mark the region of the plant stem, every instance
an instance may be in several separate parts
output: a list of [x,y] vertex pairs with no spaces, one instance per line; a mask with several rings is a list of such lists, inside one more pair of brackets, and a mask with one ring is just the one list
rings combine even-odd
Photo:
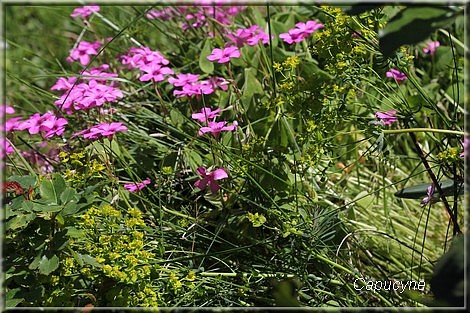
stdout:
[[442,129],[426,128],[409,128],[405,129],[384,130],[383,131],[384,134],[397,133],[405,133],[426,132],[441,133],[448,134],[452,134],[465,136],[465,133],[461,131],[449,130]]
[[438,180],[436,176],[432,170],[418,142],[415,134],[411,131],[410,135],[415,146],[417,153],[421,160],[433,183],[435,187],[438,191],[441,199],[451,219],[452,223],[454,227],[454,235],[462,233],[458,224],[457,217],[453,213],[447,200],[442,190]]

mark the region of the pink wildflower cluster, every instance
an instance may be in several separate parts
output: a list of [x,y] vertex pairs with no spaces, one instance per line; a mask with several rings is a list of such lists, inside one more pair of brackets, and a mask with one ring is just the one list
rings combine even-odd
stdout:
[[228,177],[228,175],[225,170],[221,168],[216,170],[212,172],[207,172],[206,168],[202,166],[200,166],[197,170],[198,175],[202,177],[201,179],[197,180],[194,184],[194,186],[202,190],[203,190],[208,186],[212,193],[215,193],[221,188],[220,185],[215,181],[224,179]]
[[90,128],[83,130],[72,135],[70,138],[73,138],[80,135],[86,139],[99,139],[105,137],[112,139],[113,135],[117,132],[127,131],[129,129],[121,122],[114,122],[110,123],[104,123],[90,127]]
[[118,59],[120,59],[123,65],[127,65],[128,69],[140,69],[143,73],[138,80],[143,81],[149,81],[151,80],[155,82],[163,81],[166,75],[174,74],[173,70],[172,70],[164,65],[169,65],[169,61],[158,51],[153,51],[147,47],[141,47],[139,48],[131,47],[127,54],[119,56]]
[[174,95],[178,97],[190,97],[194,96],[199,97],[203,94],[207,95],[214,93],[215,89],[220,89],[224,91],[228,90],[228,81],[221,77],[212,77],[206,80],[199,80],[200,75],[196,74],[183,74],[177,74],[176,77],[172,77],[168,78],[168,82],[175,87],[179,87],[182,89],[175,89],[173,92]]
[[219,116],[220,108],[213,111],[209,108],[203,108],[200,113],[196,113],[192,114],[192,119],[198,120],[202,123],[207,123],[207,126],[201,127],[197,134],[201,136],[206,133],[212,133],[217,139],[222,131],[232,131],[236,129],[238,125],[237,121],[235,121],[230,125],[227,126],[228,121],[215,122],[215,118]]
[[325,26],[317,21],[312,20],[304,23],[302,21],[294,25],[297,26],[289,30],[288,33],[283,33],[279,35],[279,38],[283,39],[283,41],[289,44],[300,42],[309,36],[317,30]]
[[150,10],[145,16],[149,19],[159,19],[163,21],[167,21],[170,20],[176,16],[183,14],[187,7],[183,6],[179,7],[170,7],[160,10]]
[[65,130],[65,127],[68,123],[66,119],[62,118],[58,118],[54,115],[52,111],[49,111],[44,114],[36,113],[25,121],[20,121],[21,117],[15,117],[10,119],[6,121],[5,127],[7,132],[19,130],[27,130],[31,134],[36,134],[41,133],[46,138],[50,138],[56,135],[62,135]]
[[382,121],[380,122],[386,125],[389,125],[395,122],[397,122],[396,111],[394,110],[390,110],[384,113],[380,112],[378,112],[374,115]]
[[84,19],[90,15],[94,12],[96,12],[100,11],[100,7],[97,5],[88,5],[90,6],[85,6],[81,8],[75,8],[72,14],[69,15],[72,17],[79,17],[83,19]]
[[80,64],[84,66],[88,65],[91,59],[90,56],[93,55],[98,55],[98,51],[103,43],[100,41],[93,42],[79,41],[78,46],[69,50],[70,55],[65,59],[69,62],[73,62],[77,60],[79,60]]
[[[190,23],[183,23],[182,27],[183,31],[192,27],[197,28],[205,26],[209,26],[208,25],[207,19],[212,18],[222,25],[230,25],[233,21],[233,17],[237,15],[241,11],[246,8],[242,6],[223,6],[221,3],[216,6],[208,6],[200,5],[202,6],[192,7],[188,8],[189,12],[184,15],[184,18]],[[194,7],[196,10],[194,13]]]
[[160,10],[150,10],[146,17],[150,19],[159,19],[166,21],[179,17],[185,21],[181,25],[182,29],[185,30],[192,28],[199,28],[209,26],[208,20],[213,19],[220,24],[225,25],[230,25],[233,21],[233,17],[246,8],[243,6],[224,6],[224,1],[218,1],[217,6],[203,4],[214,4],[212,3],[202,1],[199,6],[179,6],[175,8],[167,8]]
[[408,78],[407,77],[404,73],[403,73],[393,68],[389,70],[391,71],[387,71],[386,74],[387,77],[395,79],[397,82],[401,82]]
[[115,77],[118,75],[112,73],[104,72],[104,70],[108,66],[100,66],[102,67],[90,69],[90,72],[86,73],[92,76],[99,76],[100,78],[96,79],[89,77],[83,77],[83,82],[77,83],[77,77],[65,78],[61,77],[54,86],[51,87],[51,90],[62,90],[64,92],[60,98],[53,103],[67,114],[71,114],[75,111],[84,110],[88,110],[95,107],[99,107],[108,102],[116,102],[119,98],[123,98],[123,94],[121,90],[117,89],[114,82],[106,85],[106,77]]
[[128,189],[131,192],[135,192],[141,190],[147,185],[151,183],[152,182],[148,179],[145,180],[141,182],[134,183],[128,184],[124,184],[124,188]]
[[432,42],[428,42],[424,48],[423,46],[423,52],[427,54],[434,55],[436,49],[440,46],[440,42],[438,41],[430,41]]
[[269,41],[269,35],[263,31],[263,29],[257,25],[254,25],[249,28],[238,29],[236,32],[224,35],[231,40],[225,46],[236,46],[240,48],[245,45],[253,46],[258,44],[260,41],[264,44],[267,44]]
[[231,58],[239,58],[241,54],[237,46],[229,46],[223,49],[216,48],[212,50],[211,55],[208,56],[207,59],[213,62],[216,61],[219,63],[225,63],[229,62]]

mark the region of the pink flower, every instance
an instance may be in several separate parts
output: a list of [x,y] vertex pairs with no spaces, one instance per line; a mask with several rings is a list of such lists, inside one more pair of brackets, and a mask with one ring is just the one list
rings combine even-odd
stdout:
[[172,77],[168,78],[168,82],[174,86],[177,87],[181,87],[187,84],[189,84],[197,82],[200,75],[198,74],[191,74],[187,73],[189,74],[177,74],[177,78]]
[[212,172],[208,172],[205,170],[207,169],[202,166],[200,166],[197,170],[197,172],[202,178],[194,183],[194,186],[202,190],[204,190],[208,185],[212,193],[215,193],[221,188],[220,185],[215,181],[218,180],[224,179],[228,177],[228,175],[224,169],[218,169]]
[[12,107],[7,105],[6,107],[5,105],[5,113],[8,114],[13,114],[15,113],[15,109]]
[[234,121],[233,125],[234,123],[235,125],[225,126],[228,122],[226,121],[222,121],[220,122],[210,122],[209,121],[208,126],[201,127],[198,133],[200,136],[208,132],[212,133],[216,138],[218,137],[221,131],[232,131],[237,127]]
[[68,62],[73,62],[77,60],[79,60],[81,65],[87,65],[90,61],[90,55],[97,55],[98,53],[97,49],[99,49],[101,45],[98,41],[93,43],[84,41],[81,41],[76,48],[69,49],[70,55],[67,59]]
[[14,152],[14,150],[10,143],[6,138],[2,137],[0,137],[0,159],[4,159],[7,154],[10,154]]
[[14,114],[16,112],[14,108],[10,106],[6,105],[1,105],[0,103],[0,120],[4,115],[4,113],[9,114]]
[[91,5],[89,6],[85,6],[82,8],[75,8],[72,14],[69,15],[72,17],[76,17],[80,16],[81,18],[85,18],[90,15],[94,12],[96,12],[100,11],[100,7],[96,5]]
[[174,15],[172,14],[178,13],[177,11],[173,12],[174,10],[175,9],[170,7],[163,10],[158,11],[154,10],[150,10],[148,14],[146,14],[146,17],[150,19],[156,19],[154,18],[160,19],[164,21],[170,20]]
[[24,117],[18,116],[20,117],[14,117],[7,120],[6,119],[5,126],[5,132],[8,132],[16,130],[20,130],[18,127],[21,122],[19,121]]
[[424,53],[432,55],[434,55],[436,49],[440,46],[440,42],[438,41],[431,41],[433,42],[428,42],[426,47],[423,47],[423,49]]
[[36,134],[40,132],[45,132],[44,138],[50,138],[56,135],[60,135],[65,131],[65,127],[68,123],[66,119],[62,118],[57,118],[50,110],[41,116],[39,113],[36,113],[28,119],[24,121],[19,122],[18,118],[14,118],[7,121],[6,126],[7,130],[25,130],[27,129],[30,134]]
[[403,73],[395,69],[389,69],[391,70],[386,72],[386,76],[390,78],[394,78],[397,82],[400,82],[408,78],[407,77],[404,73]]
[[428,205],[426,204],[434,203],[438,201],[438,199],[435,199],[433,196],[434,191],[435,187],[434,183],[432,183],[427,189],[427,195],[422,199],[421,204],[423,206]]
[[[111,79],[108,78],[114,78],[118,77],[118,74],[114,73],[110,73],[106,71],[110,68],[108,64],[102,64],[101,66],[95,67],[92,68],[87,71],[83,71],[81,75],[83,80],[88,80],[92,79],[97,81],[98,82],[105,83],[109,80]],[[113,86],[117,85],[117,82],[111,80],[112,81],[111,85]]]
[[298,29],[303,33],[305,37],[313,33],[317,30],[324,27],[325,26],[317,21],[311,20],[306,22],[305,23],[301,22],[295,24],[297,28]]
[[254,25],[247,29],[238,29],[235,33],[224,35],[231,40],[225,46],[234,46],[241,47],[246,44],[253,46],[258,44],[260,40],[263,44],[267,44],[269,41],[269,35],[262,31],[262,28],[257,25]]
[[128,66],[128,68],[140,68],[145,65],[156,64],[166,65],[169,64],[169,60],[168,60],[158,51],[153,51],[147,47],[141,47],[139,48],[131,47],[127,53],[127,54],[116,57],[121,60],[122,64]]
[[390,110],[384,113],[380,112],[378,112],[374,115],[379,118],[385,125],[389,125],[395,122],[397,122],[396,111],[394,110]]
[[76,85],[70,92],[68,91],[63,94],[60,99],[54,102],[59,109],[64,111],[67,114],[71,114],[75,111],[80,110],[88,110],[92,108],[101,106],[107,102],[116,102],[118,98],[123,98],[123,94],[121,90],[104,84],[96,80],[90,80],[86,83],[81,83]]
[[215,119],[215,117],[219,116],[220,108],[217,109],[213,111],[209,108],[202,108],[201,113],[196,113],[192,114],[192,119],[198,120],[202,123],[204,123],[209,119]]
[[178,97],[185,97],[185,96],[189,97],[194,96],[199,97],[203,94],[212,94],[214,91],[212,85],[206,82],[198,82],[200,83],[187,84],[182,87],[182,90],[174,90],[173,94]]
[[149,81],[151,80],[155,82],[163,81],[165,79],[165,75],[172,74],[174,74],[173,70],[172,70],[168,67],[163,67],[159,64],[155,63],[150,63],[152,64],[140,66],[140,70],[146,73],[139,78],[140,81]]
[[283,39],[283,41],[289,44],[300,42],[305,39],[304,32],[303,34],[301,30],[295,28],[288,30],[288,33],[283,33],[278,36],[282,39]]
[[295,27],[289,30],[288,33],[283,33],[279,35],[279,38],[283,39],[283,41],[289,44],[300,42],[313,33],[317,30],[325,26],[317,21],[312,20],[304,23],[302,22],[297,23]]
[[131,192],[135,192],[139,190],[141,190],[147,185],[151,183],[151,181],[147,179],[141,182],[128,184],[124,184],[124,188],[128,189]]
[[239,58],[240,56],[240,52],[238,48],[234,46],[230,46],[223,49],[224,50],[216,48],[212,50],[211,55],[210,55],[206,58],[211,61],[217,60],[219,64],[220,63],[226,63],[230,61],[230,58]]
[[229,82],[224,78],[222,77],[212,77],[207,80],[201,82],[204,83],[206,83],[211,85],[213,89],[219,88],[224,91],[227,91],[228,89]]
[[103,123],[89,128],[81,131],[74,134],[69,138],[72,138],[81,135],[86,139],[95,139],[105,137],[111,139],[116,132],[127,131],[128,129],[127,127],[122,125],[122,122],[114,122],[110,123]]
[[77,80],[77,78],[78,77],[72,76],[71,77],[67,79],[68,78],[60,77],[58,80],[55,85],[54,85],[49,89],[54,90],[65,90],[67,91],[71,89],[74,85]]
[[470,146],[470,137],[464,137],[464,139],[462,143],[461,142],[462,150],[462,154],[461,152],[460,157],[462,157],[462,158],[466,156],[466,152],[467,152]]

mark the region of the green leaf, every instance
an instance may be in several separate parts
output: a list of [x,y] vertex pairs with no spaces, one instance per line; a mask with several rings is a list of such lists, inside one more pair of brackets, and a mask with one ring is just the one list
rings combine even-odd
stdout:
[[50,212],[48,213],[54,212],[58,212],[62,210],[63,208],[63,206],[58,204],[42,203],[36,202],[33,207],[34,211],[43,212]]
[[367,209],[372,205],[374,198],[372,195],[368,195],[368,192],[366,191],[362,191],[355,197],[353,201],[360,207],[364,208],[362,209]]
[[385,56],[391,56],[396,49],[405,44],[415,44],[427,38],[436,29],[450,23],[449,19],[457,16],[457,12],[444,7],[426,7],[420,6],[418,7],[407,7],[393,17],[388,23],[383,30],[379,30],[379,42],[380,48]]
[[102,267],[102,265],[96,261],[96,259],[91,256],[87,254],[84,255],[77,253],[78,256],[81,260],[83,262],[93,266],[94,267]]
[[199,65],[201,69],[204,73],[211,74],[214,70],[214,64],[210,61],[207,58],[207,56],[211,55],[212,50],[211,45],[211,41],[208,39],[206,39],[205,43],[200,55],[199,60]]
[[19,304],[25,300],[25,299],[20,296],[19,294],[21,294],[21,290],[20,288],[17,288],[8,290],[5,296],[5,307],[15,307]]
[[26,227],[30,222],[36,218],[36,214],[32,213],[28,213],[30,214],[20,214],[14,217],[6,223],[6,230],[13,230]]
[[59,259],[55,254],[50,258],[48,258],[44,255],[41,259],[40,263],[39,264],[39,272],[44,275],[48,275],[57,269],[59,265]]
[[245,96],[250,96],[254,94],[264,94],[264,90],[261,84],[256,77],[256,73],[257,73],[256,69],[252,68],[247,68],[244,70],[245,76],[245,82],[243,88],[243,92]]
[[83,206],[84,205],[77,205],[79,204],[72,202],[68,202],[64,207],[61,213],[62,216],[65,216],[72,215],[78,212]]
[[76,202],[77,200],[77,196],[76,198],[77,193],[76,190],[70,187],[68,187],[61,193],[60,198],[62,204],[66,204],[73,201]]
[[7,181],[15,181],[19,183],[26,192],[28,190],[30,186],[33,186],[34,187],[36,183],[36,177],[34,176],[25,176],[13,175],[8,178]]
[[69,237],[78,239],[84,237],[85,233],[83,230],[80,230],[74,227],[66,227],[67,233],[67,234]]
[[65,180],[63,179],[61,175],[57,174],[53,174],[52,176],[52,180],[50,180],[46,179],[41,182],[40,189],[40,194],[42,198],[48,200],[52,201],[53,204],[59,204],[60,202],[60,194],[65,190],[66,186]]

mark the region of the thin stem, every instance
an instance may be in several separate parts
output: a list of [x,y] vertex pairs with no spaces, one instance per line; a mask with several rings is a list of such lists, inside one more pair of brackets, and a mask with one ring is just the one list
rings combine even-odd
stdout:
[[426,132],[441,133],[448,134],[453,134],[458,135],[465,136],[465,132],[461,131],[449,130],[444,129],[424,128],[408,128],[406,129],[382,130],[384,134],[397,133],[405,133]]

